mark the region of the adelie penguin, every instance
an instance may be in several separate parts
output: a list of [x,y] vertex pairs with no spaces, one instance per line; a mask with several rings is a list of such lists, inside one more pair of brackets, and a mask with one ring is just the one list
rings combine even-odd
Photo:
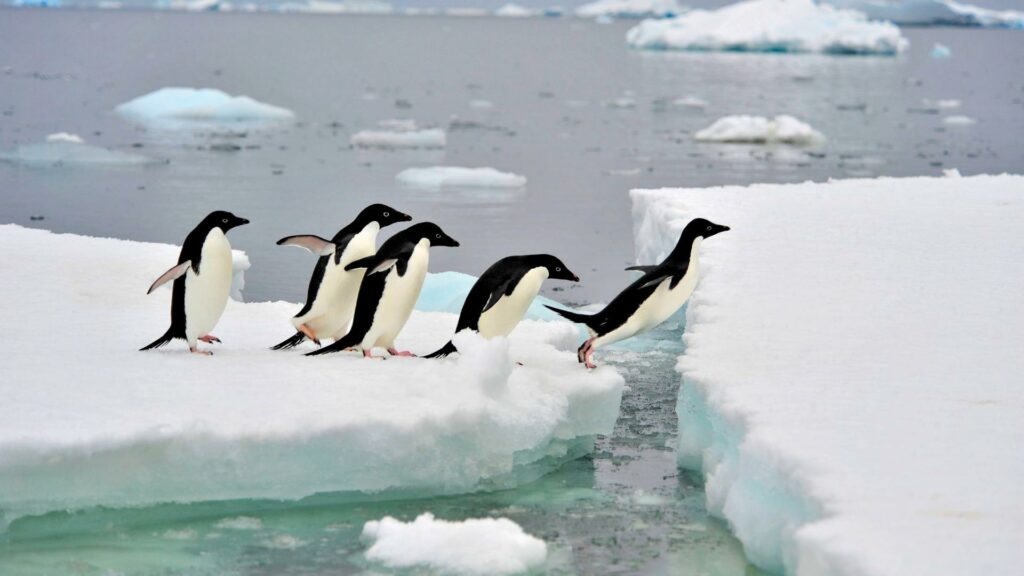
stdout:
[[626,269],[643,271],[643,275],[620,293],[602,310],[594,314],[583,314],[546,306],[571,321],[586,325],[591,335],[578,349],[578,361],[593,369],[592,353],[598,348],[636,335],[662,323],[676,312],[687,300],[696,286],[699,276],[699,249],[702,240],[728,230],[730,228],[699,218],[692,221],[685,227],[677,244],[667,258],[659,264],[651,266],[634,266]]
[[[456,329],[456,333],[466,329],[474,330],[486,339],[509,335],[523,317],[539,291],[544,280],[551,278],[578,282],[579,278],[557,257],[545,254],[510,256],[500,260],[488,268],[475,283],[468,294],[461,310]],[[440,349],[426,356],[428,358],[445,357],[457,351],[455,345],[450,341]]]
[[320,338],[338,339],[346,333],[352,318],[360,285],[364,275],[365,269],[345,270],[346,266],[357,260],[371,256],[375,253],[377,236],[381,228],[399,222],[410,221],[411,217],[384,204],[374,204],[363,209],[355,219],[343,228],[330,240],[313,235],[289,236],[278,241],[277,245],[302,247],[319,256],[309,282],[306,302],[304,306],[292,320],[297,332],[291,337],[272,347],[276,350],[291,348],[300,344],[307,338],[318,344]]
[[177,338],[185,339],[191,352],[209,355],[213,353],[198,350],[197,344],[199,340],[209,343],[221,341],[210,333],[220,318],[227,304],[233,275],[232,250],[226,236],[227,231],[250,222],[227,211],[215,211],[202,220],[186,237],[179,256],[178,264],[159,277],[150,287],[147,294],[169,281],[173,281],[171,309],[171,324],[164,335],[140,350],[147,350],[160,347]]
[[410,352],[400,352],[393,347],[395,339],[409,318],[422,287],[428,269],[429,249],[433,246],[456,246],[460,244],[445,233],[435,223],[425,222],[411,226],[388,239],[374,255],[353,262],[346,266],[345,270],[367,269],[359,290],[352,324],[347,334],[330,345],[307,354],[311,356],[341,351],[353,347],[361,348],[364,357],[372,357],[373,347],[385,347],[390,355],[412,356]]

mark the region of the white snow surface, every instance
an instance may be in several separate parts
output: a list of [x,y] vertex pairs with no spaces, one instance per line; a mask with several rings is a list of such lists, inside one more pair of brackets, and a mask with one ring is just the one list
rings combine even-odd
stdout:
[[353,146],[364,148],[416,148],[425,149],[446,147],[446,134],[444,130],[435,128],[433,129],[392,130],[363,130],[352,135],[350,141]]
[[525,533],[519,525],[506,518],[485,518],[456,521],[437,520],[431,513],[424,513],[411,522],[406,523],[389,516],[377,521],[366,522],[361,537],[372,544],[364,555],[370,560],[395,568],[428,567],[447,573],[467,575],[502,575],[522,573],[543,564],[547,555],[547,548],[543,540]]
[[673,16],[685,12],[675,0],[598,0],[577,7],[575,11],[576,16],[583,18],[615,18],[626,19],[661,18]]
[[[171,291],[162,289],[146,296],[147,286],[177,260],[178,247],[62,234],[0,225],[0,243],[8,254],[0,262],[0,323],[24,328],[1,335],[4,356],[0,373],[0,525],[26,514],[99,505],[122,506],[244,498],[298,499],[315,493],[342,492],[340,498],[387,490],[385,497],[455,493],[512,486],[535,478],[562,462],[593,449],[593,435],[612,432],[624,380],[610,367],[588,372],[576,363],[577,328],[566,322],[524,321],[508,339],[483,340],[469,332],[455,337],[461,354],[443,361],[404,357],[372,362],[347,352],[312,358],[266,348],[294,332],[289,322],[299,304],[230,302],[214,333],[223,340],[211,358],[189,354],[181,340],[147,353],[136,350],[166,330]],[[416,311],[398,340],[398,347],[425,354],[441,346],[453,333],[457,315]]]
[[736,115],[720,118],[708,127],[695,133],[694,138],[699,141],[725,143],[750,143],[765,144],[782,143],[800,145],[811,145],[823,143],[826,137],[809,125],[791,116],[782,115],[771,118],[759,116]]
[[896,25],[887,22],[869,21],[859,12],[815,4],[813,0],[746,0],[714,10],[693,10],[675,18],[660,20],[645,20],[627,32],[627,43],[634,48],[665,50],[777,52],[895,55],[910,46]]
[[688,304],[679,406],[681,465],[704,471],[709,509],[727,520],[753,562],[773,572],[805,575],[1012,574],[1024,564],[1024,458],[1020,458],[1024,429],[1024,331],[1023,260],[1024,176],[978,176],[974,177],[847,180],[826,183],[632,191],[639,263],[653,263],[672,247],[685,223],[697,215],[733,228],[702,244],[702,281]]
[[443,166],[420,168],[409,168],[396,175],[396,180],[401,184],[413,187],[432,190],[438,190],[451,187],[480,188],[520,188],[526,185],[526,177],[517,174],[502,172],[490,167],[472,168]]
[[295,117],[294,113],[290,110],[257,101],[247,96],[233,96],[217,89],[205,88],[201,89],[172,87],[166,87],[136,98],[116,106],[115,111],[129,118],[145,123],[152,123],[167,127],[189,127],[192,123],[208,124],[250,122],[248,123],[289,121]]
[[985,27],[1024,28],[1024,11],[1012,10],[994,10],[952,0],[823,0],[834,6],[856,10],[865,14],[871,19],[892,21],[897,24],[922,26],[927,25]]

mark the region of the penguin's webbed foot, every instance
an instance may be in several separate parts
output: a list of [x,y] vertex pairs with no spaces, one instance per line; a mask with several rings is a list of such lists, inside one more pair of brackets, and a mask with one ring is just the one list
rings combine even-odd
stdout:
[[376,357],[372,355],[372,350],[366,349],[362,351],[364,359],[377,360],[382,361],[387,359],[383,357]]
[[221,341],[218,337],[211,335],[205,335],[200,337],[199,336],[199,340],[210,344],[215,343],[221,343]]
[[393,356],[408,357],[416,357],[416,355],[409,351],[399,351],[394,348],[388,348],[387,350],[389,354]]
[[214,352],[210,351],[206,351],[197,349],[199,348],[194,347],[190,347],[190,353],[208,356],[212,356]]
[[309,328],[305,323],[296,328],[310,340],[314,342],[318,346],[320,346],[320,342],[317,336],[313,330]]

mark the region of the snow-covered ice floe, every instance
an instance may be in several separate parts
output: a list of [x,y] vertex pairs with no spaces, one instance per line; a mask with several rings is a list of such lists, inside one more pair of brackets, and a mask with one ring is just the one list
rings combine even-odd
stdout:
[[930,25],[945,26],[1024,28],[1024,11],[989,9],[953,0],[827,0],[827,3],[839,7],[852,9],[862,12],[872,19],[892,21],[896,24],[922,26]]
[[364,148],[444,148],[446,144],[446,132],[441,129],[434,128],[432,129],[391,130],[363,130],[352,135],[350,141],[353,146]]
[[547,557],[547,548],[544,541],[524,532],[518,524],[506,518],[485,518],[456,521],[437,520],[431,513],[425,513],[408,523],[389,517],[365,523],[361,537],[372,544],[365,554],[367,559],[395,568],[429,567],[444,573],[471,575],[502,575],[522,573],[542,565]]
[[683,12],[676,0],[597,0],[578,7],[575,11],[576,17],[587,18],[612,18],[627,19],[660,18],[672,17]]
[[765,144],[780,143],[800,145],[811,145],[823,143],[825,139],[824,135],[807,124],[791,116],[782,115],[771,118],[756,116],[736,115],[720,118],[708,127],[695,133],[694,138],[699,141],[725,143],[750,143]]
[[499,17],[514,18],[520,18],[531,17],[540,15],[539,11],[530,9],[518,4],[512,3],[507,3],[495,10],[495,15]]
[[136,98],[116,106],[115,111],[124,116],[140,122],[171,128],[178,127],[191,127],[195,125],[213,125],[221,123],[273,123],[292,120],[295,115],[291,110],[259,102],[247,96],[232,96],[218,89],[203,89],[167,87]]
[[517,174],[502,172],[490,167],[474,168],[441,166],[422,168],[409,168],[396,175],[396,180],[401,184],[413,187],[434,190],[438,190],[449,187],[484,188],[520,188],[526,185],[526,177]]
[[44,142],[20,145],[11,150],[0,153],[0,161],[39,167],[52,166],[136,166],[159,163],[159,160],[138,154],[112,150],[88,144],[79,135],[63,132],[48,135]]
[[[160,289],[147,297],[145,288],[177,258],[178,247],[53,233],[10,225],[0,227],[0,244],[8,254],[0,261],[0,322],[15,329],[0,337],[4,352],[0,398],[0,525],[21,515],[94,506],[124,506],[246,498],[293,499],[330,491],[335,499],[419,496],[508,487],[532,480],[563,462],[591,451],[594,435],[610,433],[617,416],[623,380],[611,367],[588,373],[576,363],[577,328],[565,322],[524,321],[509,339],[483,340],[468,332],[455,338],[462,355],[441,361],[405,357],[373,362],[345,353],[313,358],[266,349],[293,330],[288,320],[300,306],[286,302],[250,303],[230,302],[215,332],[224,342],[211,358],[190,355],[180,341],[149,353],[136,350],[166,328],[171,290]],[[457,315],[415,311],[397,345],[425,354],[451,338]]]
[[715,10],[695,10],[671,19],[659,20],[645,20],[627,32],[627,43],[634,48],[662,50],[786,52],[808,52],[838,54],[866,54],[895,55],[910,46],[896,25],[886,22],[870,21],[858,12],[815,4],[813,0],[747,0]]
[[651,264],[669,251],[685,223],[697,216],[732,226],[732,231],[702,248],[703,277],[688,306],[679,405],[679,458],[683,467],[704,470],[709,510],[727,520],[753,563],[774,572],[792,574],[1009,574],[1019,572],[1024,556],[1024,458],[1020,458],[1024,428],[1024,337],[1023,260],[1024,176],[981,176],[954,178],[867,179],[785,185],[632,191],[638,262]]

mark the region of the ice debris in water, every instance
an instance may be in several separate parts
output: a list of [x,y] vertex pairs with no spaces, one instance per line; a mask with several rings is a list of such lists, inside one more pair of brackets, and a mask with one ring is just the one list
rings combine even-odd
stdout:
[[600,18],[608,20],[615,18],[625,19],[662,18],[674,16],[683,12],[676,0],[597,0],[578,7],[574,13],[580,18]]
[[952,55],[952,51],[949,47],[939,43],[935,43],[930,53],[931,58],[936,59],[947,59]]
[[412,148],[429,149],[444,148],[446,144],[446,134],[444,130],[437,128],[427,128],[421,129],[413,122],[391,121],[384,122],[388,129],[380,130],[362,130],[352,135],[350,141],[353,146],[364,148]]
[[214,527],[218,529],[237,530],[259,530],[263,527],[263,523],[259,518],[242,516],[225,518],[217,522]]
[[909,44],[895,25],[887,22],[869,21],[860,13],[817,4],[812,0],[746,0],[714,10],[693,10],[675,18],[660,20],[646,20],[628,31],[627,42],[633,48],[707,51],[806,52],[841,54],[871,54],[892,55],[902,52]]
[[450,187],[491,188],[520,188],[526,185],[526,177],[517,174],[502,172],[490,167],[473,168],[441,166],[422,168],[409,168],[396,175],[396,180],[401,184],[422,189],[437,190]]
[[430,512],[422,514],[410,522],[403,522],[390,516],[365,523],[361,537],[371,545],[365,554],[367,559],[394,568],[426,567],[444,572],[467,575],[516,574],[540,567],[547,558],[547,547],[544,541],[524,532],[518,524],[506,518],[485,518],[456,521],[438,520]]
[[247,96],[232,96],[220,90],[207,88],[201,89],[174,87],[165,87],[116,106],[115,111],[124,116],[141,122],[158,124],[163,127],[188,127],[194,124],[207,124],[248,122],[252,123],[289,121],[295,117],[294,113],[290,110],[257,101]]
[[1002,10],[988,9],[955,0],[826,0],[827,3],[839,7],[852,9],[864,13],[869,19],[890,21],[900,25],[922,25],[984,27],[1024,28],[1024,12],[1015,10]]
[[498,8],[495,12],[495,15],[499,17],[514,18],[521,18],[534,16],[539,13],[535,11],[518,4],[512,3],[507,3]]
[[967,126],[975,124],[976,120],[968,116],[962,115],[952,115],[944,118],[943,121],[945,124],[955,126]]
[[782,115],[771,118],[756,116],[737,115],[720,118],[708,127],[697,132],[694,136],[697,141],[727,143],[754,143],[761,144],[782,143],[800,145],[811,145],[823,143],[826,137],[809,125],[791,116]]
[[65,142],[81,144],[85,142],[79,135],[65,132],[60,132],[51,134],[46,137],[46,142]]
[[0,160],[12,163],[34,166],[133,166],[157,163],[161,161],[143,155],[117,151],[86,144],[83,138],[75,134],[64,132],[47,135],[45,142],[21,145],[11,150],[0,153]]

